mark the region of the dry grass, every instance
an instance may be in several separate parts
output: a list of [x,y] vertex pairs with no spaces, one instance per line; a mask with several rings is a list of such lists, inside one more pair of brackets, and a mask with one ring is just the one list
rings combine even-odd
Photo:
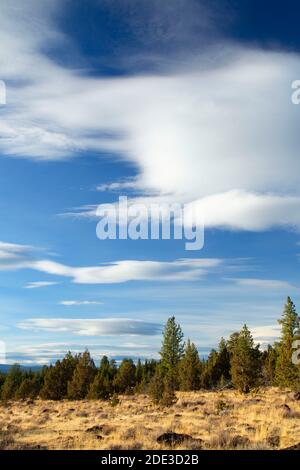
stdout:
[[300,402],[289,400],[288,394],[274,388],[259,391],[255,396],[243,396],[235,391],[213,392],[206,391],[178,393],[178,402],[170,408],[165,409],[152,405],[148,397],[144,395],[121,397],[120,404],[114,407],[105,402],[84,400],[79,402],[70,401],[56,402],[38,400],[34,402],[13,402],[0,405],[0,449],[11,449],[123,449],[158,449],[169,448],[156,442],[157,437],[165,432],[176,432],[190,435],[194,440],[188,440],[176,448],[181,449],[195,449],[201,447],[207,449],[261,449],[284,448],[300,442]]

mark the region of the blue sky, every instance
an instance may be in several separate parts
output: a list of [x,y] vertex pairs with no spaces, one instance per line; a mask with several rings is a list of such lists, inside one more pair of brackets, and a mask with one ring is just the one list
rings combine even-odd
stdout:
[[[31,364],[51,362],[68,350],[81,351],[87,346],[96,358],[105,353],[112,357],[155,357],[161,341],[161,327],[173,313],[203,355],[246,321],[261,344],[274,340],[278,332],[276,323],[288,294],[299,304],[300,204],[299,177],[300,107],[291,103],[291,82],[300,78],[300,46],[297,2],[285,2],[284,8],[270,2],[247,1],[141,0],[36,1],[2,0],[0,7],[0,79],[6,82],[7,104],[0,107],[0,339],[6,343],[7,361]],[[147,205],[165,200],[188,205],[200,210],[205,220],[205,245],[201,251],[186,251],[183,240],[99,240],[96,236],[96,206],[113,202],[123,195]]]

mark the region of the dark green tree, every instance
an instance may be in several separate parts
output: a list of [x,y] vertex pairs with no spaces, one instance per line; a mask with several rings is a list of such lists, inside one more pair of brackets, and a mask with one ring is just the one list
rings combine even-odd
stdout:
[[160,353],[161,359],[161,366],[170,383],[174,390],[179,387],[178,373],[178,369],[179,363],[182,358],[184,354],[184,350],[183,333],[181,328],[179,324],[177,324],[174,315],[168,319],[164,329],[162,345]]
[[220,386],[221,382],[224,384],[228,383],[231,379],[230,368],[231,370],[230,359],[230,353],[228,348],[227,343],[224,338],[221,338],[218,349],[218,355],[215,367],[216,371],[215,373],[216,379]]
[[176,397],[172,381],[170,379],[170,375],[166,374],[160,363],[156,368],[155,373],[150,382],[149,387],[149,393],[150,397],[155,404],[165,406],[170,406],[176,401]]
[[68,384],[68,397],[71,399],[84,399],[87,395],[91,385],[97,373],[97,370],[88,350],[86,350],[83,354],[79,356],[78,362],[74,371],[72,379]]
[[165,406],[169,406],[173,404],[176,399],[175,391],[179,386],[179,364],[184,355],[184,350],[183,333],[179,324],[177,324],[174,315],[168,319],[164,329],[162,345],[160,353],[161,359],[160,363],[156,367],[155,373],[150,383],[149,390],[150,395],[154,403],[161,404]]
[[192,343],[188,338],[185,348],[184,354],[179,364],[179,371],[180,389],[185,391],[189,391],[198,390],[200,386],[201,367],[202,365],[199,356],[198,351],[194,343]]
[[132,394],[135,384],[135,365],[131,359],[123,359],[114,379],[114,387],[117,393]]
[[139,358],[136,365],[135,376],[135,380],[136,384],[140,384],[143,378],[143,367],[140,359]]
[[281,326],[281,337],[278,346],[278,356],[276,364],[275,379],[277,384],[282,387],[290,387],[294,389],[298,389],[300,385],[300,381],[299,366],[293,363],[293,342],[300,339],[299,324],[299,317],[297,313],[296,308],[290,297],[288,297],[285,305],[283,314],[281,319],[278,321]]
[[232,384],[240,391],[244,393],[248,393],[252,389],[259,386],[261,378],[261,354],[259,350],[259,345],[255,346],[252,336],[247,326],[245,324],[244,326],[236,339],[236,341],[232,350],[231,365]]
[[2,387],[1,394],[2,401],[3,400],[7,400],[16,398],[16,393],[20,386],[22,382],[24,375],[19,365],[15,364],[9,370],[9,371],[6,376],[5,381]]
[[113,391],[112,386],[112,384],[108,377],[103,375],[99,372],[98,372],[90,386],[88,394],[88,396],[86,396],[90,399],[94,399],[107,400],[109,399]]
[[99,369],[96,376],[91,384],[88,394],[88,398],[92,399],[96,399],[107,400],[112,396],[113,390],[112,382],[115,375],[115,364],[110,362],[107,356],[103,356],[100,363]]
[[59,359],[54,366],[51,366],[45,371],[44,384],[41,391],[41,397],[45,399],[54,400],[59,400],[68,397],[68,383],[72,380],[75,369],[79,359],[78,356],[73,356],[69,351],[61,362]]
[[218,352],[214,349],[212,349],[206,361],[205,360],[202,367],[201,380],[201,387],[208,389],[216,387],[218,382],[219,376],[217,372],[217,368],[216,368],[218,357]]
[[276,365],[278,357],[278,345],[275,344],[275,346],[269,345],[268,346],[267,350],[264,351],[262,355],[262,372],[264,385],[269,386],[275,385],[276,383],[275,377],[276,369]]
[[0,371],[0,398],[1,396],[1,391],[4,384],[6,378],[6,374],[5,374]]
[[33,399],[37,398],[38,395],[40,391],[40,383],[39,379],[37,375],[32,376],[34,377],[28,377],[26,378],[21,382],[20,386],[16,392],[15,397],[17,399],[27,399],[25,398]]

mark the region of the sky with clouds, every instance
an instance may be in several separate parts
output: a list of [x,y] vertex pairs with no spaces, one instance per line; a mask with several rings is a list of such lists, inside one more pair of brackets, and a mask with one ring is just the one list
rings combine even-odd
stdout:
[[[0,106],[0,337],[6,344],[8,362],[31,364],[51,362],[69,349],[79,351],[88,347],[97,360],[103,353],[113,357],[155,357],[161,341],[162,326],[169,316],[174,314],[186,333],[197,345],[201,354],[206,354],[218,341],[246,323],[252,328],[255,338],[264,344],[277,338],[278,330],[276,323],[288,294],[299,304],[300,204],[300,135],[299,131],[300,107],[291,103],[292,82],[300,77],[300,45],[297,2],[288,0],[283,7],[268,1],[202,0],[72,0],[2,0],[0,7],[0,79],[6,84],[7,104]],[[155,203],[185,204],[189,213],[200,214],[205,227],[205,245],[200,251],[186,251],[184,240],[99,240],[96,235],[97,206],[116,202],[119,196],[127,196],[129,203],[137,202],[148,207]]]

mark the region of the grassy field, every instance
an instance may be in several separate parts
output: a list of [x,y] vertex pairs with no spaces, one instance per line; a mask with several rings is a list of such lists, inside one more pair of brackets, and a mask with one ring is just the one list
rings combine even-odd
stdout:
[[66,401],[58,402],[37,400],[33,402],[29,401],[12,402],[0,404],[0,449],[123,449],[169,449],[169,445],[157,443],[157,438],[162,434],[168,432],[184,433],[192,437],[175,448],[182,449],[273,449],[284,448],[300,442],[300,401],[293,401],[288,394],[275,388],[261,390],[254,395],[244,396],[235,391],[213,392],[206,391],[178,393],[178,400],[172,407],[163,409],[152,404],[146,395],[122,396],[118,405],[112,407],[109,403],[97,401]]

